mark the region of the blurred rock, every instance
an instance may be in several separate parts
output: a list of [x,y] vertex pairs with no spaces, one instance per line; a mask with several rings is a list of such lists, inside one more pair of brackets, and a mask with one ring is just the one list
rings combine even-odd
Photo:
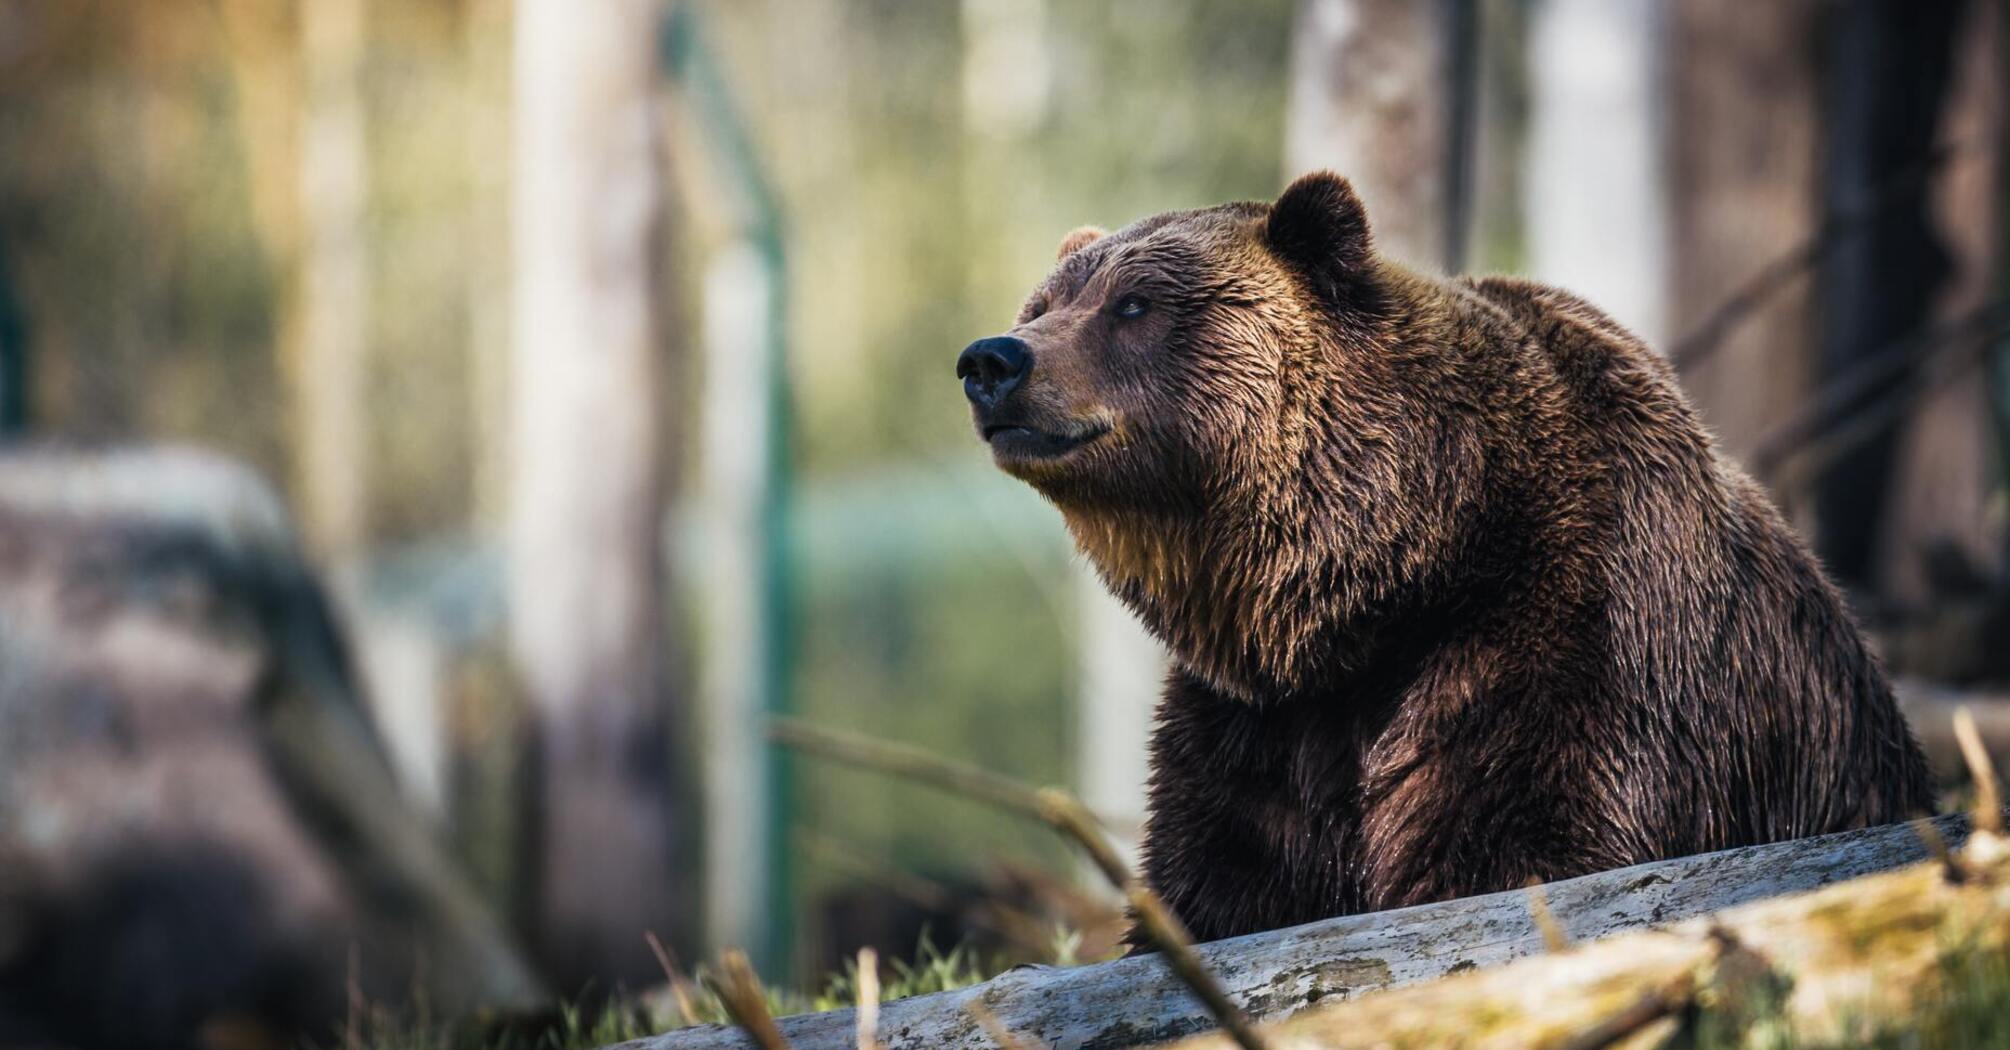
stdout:
[[498,928],[461,885],[425,828],[396,797],[389,768],[360,700],[341,635],[270,490],[250,472],[218,458],[185,449],[88,453],[28,449],[0,453],[0,1042],[86,1047],[279,1046],[332,1035],[354,990],[372,1004],[403,1005],[422,993],[437,1011],[532,1004],[539,991]]

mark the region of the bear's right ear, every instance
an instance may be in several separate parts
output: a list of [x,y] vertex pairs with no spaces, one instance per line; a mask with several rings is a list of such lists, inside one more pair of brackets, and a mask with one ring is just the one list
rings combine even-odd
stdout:
[[1099,227],[1091,225],[1076,228],[1064,237],[1057,251],[1056,261],[1064,259],[1107,235],[1106,231]]
[[1337,300],[1343,288],[1367,269],[1371,258],[1371,242],[1364,206],[1346,179],[1330,171],[1318,171],[1296,179],[1271,207],[1265,235],[1271,250],[1311,280],[1317,290],[1331,300]]

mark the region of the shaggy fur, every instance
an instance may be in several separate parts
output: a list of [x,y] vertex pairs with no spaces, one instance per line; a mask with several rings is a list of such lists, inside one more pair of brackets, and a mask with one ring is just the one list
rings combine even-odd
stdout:
[[1274,204],[1244,203],[1154,217],[1107,236],[1077,230],[1010,332],[1032,351],[1031,372],[976,420],[1000,466],[1051,498],[1109,587],[1167,644],[1176,661],[1157,717],[1145,852],[1148,879],[1201,939],[1508,888],[1661,858],[1900,820],[1931,806],[1924,762],[1842,600],[1756,484],[1717,452],[1664,362],[1597,309],[1564,292],[1515,279],[1426,279],[1375,255],[1359,200],[1337,175],[1303,177]]

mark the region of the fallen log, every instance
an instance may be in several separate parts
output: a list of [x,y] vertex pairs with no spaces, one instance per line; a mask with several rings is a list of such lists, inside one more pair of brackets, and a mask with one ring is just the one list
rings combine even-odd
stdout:
[[[1284,1019],[1314,1004],[1348,999],[1367,991],[1412,984],[1545,952],[1544,935],[1532,919],[1527,892],[1512,891],[1392,911],[1345,917],[1203,945],[1195,949],[1239,1006],[1258,1021]],[[1171,1040],[1213,1027],[1207,1011],[1158,956],[1148,955],[1075,968],[1021,967],[975,987],[886,1003],[880,1008],[879,1042],[887,1050],[914,1048],[988,1048],[994,1045],[968,1008],[976,1002],[1022,1041],[1055,1048],[1140,1046]],[[1545,887],[1548,910],[1574,943],[1670,923],[1919,862],[1929,854],[1915,828],[1895,825],[1645,864],[1558,882]],[[780,1019],[777,1025],[795,1050],[846,1050],[856,1044],[855,1012],[849,1009]],[[737,1029],[706,1025],[621,1044],[623,1050],[738,1050],[756,1045]],[[1967,837],[1967,819],[1946,816],[1933,822],[1940,836],[1952,843]]]
[[[1851,1045],[1912,1023],[1947,995],[1960,967],[2000,961],[2010,944],[2010,843],[1999,835],[1978,831],[1954,863],[1922,863],[1815,891],[1759,902],[1658,930],[1632,933],[1542,958],[1307,1011],[1260,1033],[1271,1050],[1325,1050],[1401,1046],[1464,1048],[1648,1047],[1669,1045],[1684,1029],[1713,1028],[1712,1045],[1750,1045],[1744,1036],[1763,1033],[1763,1045]],[[1232,1050],[1233,1044],[1217,1034],[1180,1042],[1180,1050]]]

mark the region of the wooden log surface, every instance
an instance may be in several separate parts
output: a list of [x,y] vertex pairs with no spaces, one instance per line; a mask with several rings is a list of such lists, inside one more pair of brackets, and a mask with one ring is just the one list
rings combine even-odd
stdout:
[[[1957,966],[2000,957],[2010,944],[2010,844],[1999,835],[1978,831],[1958,860],[1958,875],[1946,863],[1921,863],[1834,886],[1754,903],[1659,930],[1641,931],[1489,970],[1306,1011],[1260,1034],[1269,1050],[1366,1050],[1388,1047],[1530,1050],[1595,1046],[1642,1048],[1680,1044],[1795,1046],[1869,1045],[1873,1037],[1911,1027],[1964,980]],[[1181,1050],[1235,1050],[1237,1044],[1216,1032],[1178,1044]],[[1709,1008],[1707,1020],[1688,1014],[1692,1004]],[[1706,1026],[1716,1037],[1696,1039]]]
[[[1412,984],[1544,952],[1544,937],[1531,918],[1527,891],[1512,891],[1392,911],[1345,917],[1203,945],[1198,950],[1237,1002],[1257,1020],[1279,1020],[1315,1004],[1347,999],[1369,990]],[[1155,954],[1074,968],[1020,967],[974,987],[886,1003],[880,1008],[879,1039],[886,1050],[993,1047],[967,1006],[978,1001],[1021,1040],[1058,1049],[1140,1047],[1212,1028],[1205,1010]],[[1550,884],[1544,889],[1550,909],[1570,939],[1578,942],[1673,922],[1918,862],[1928,853],[1913,827],[1895,825],[1645,864]],[[779,1028],[796,1050],[839,1050],[857,1045],[854,1012],[848,1009],[781,1019]],[[755,1046],[737,1029],[706,1025],[621,1044],[622,1050],[722,1050]],[[1946,816],[1935,822],[1942,837],[1957,844],[1966,837],[1966,819]]]

